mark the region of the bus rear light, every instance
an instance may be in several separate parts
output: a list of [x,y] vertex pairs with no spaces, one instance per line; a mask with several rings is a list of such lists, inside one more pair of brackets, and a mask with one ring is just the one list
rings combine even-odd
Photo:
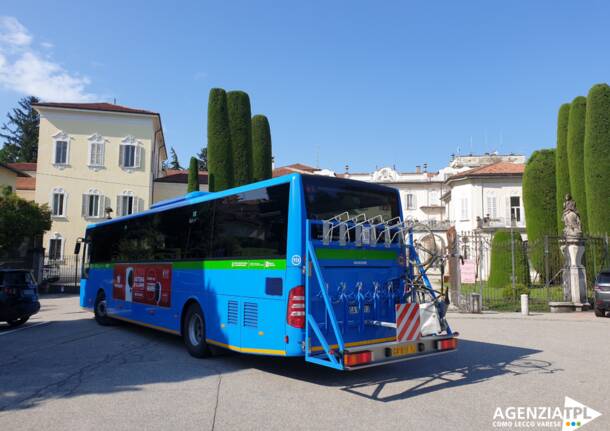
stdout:
[[456,349],[457,347],[457,340],[456,338],[453,338],[449,339],[441,340],[437,341],[437,350],[447,350]]
[[287,321],[288,325],[301,329],[305,327],[305,290],[304,286],[297,286],[289,291],[287,311]]
[[344,357],[344,366],[353,366],[365,364],[372,362],[372,351],[362,351],[360,352],[350,353],[346,353]]

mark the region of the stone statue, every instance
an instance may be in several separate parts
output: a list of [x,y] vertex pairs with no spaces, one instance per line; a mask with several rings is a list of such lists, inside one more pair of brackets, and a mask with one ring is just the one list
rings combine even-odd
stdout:
[[576,203],[572,198],[570,194],[566,194],[564,203],[563,208],[563,212],[562,219],[565,225],[564,230],[564,236],[568,239],[578,239],[582,237],[582,229],[581,225],[580,216],[576,207]]

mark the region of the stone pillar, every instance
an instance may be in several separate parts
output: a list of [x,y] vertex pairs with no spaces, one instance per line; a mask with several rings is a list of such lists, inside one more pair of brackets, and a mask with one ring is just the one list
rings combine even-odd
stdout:
[[582,264],[582,258],[584,254],[585,247],[582,241],[574,240],[568,240],[565,245],[560,247],[565,259],[565,264],[562,279],[565,290],[570,293],[571,297],[569,300],[573,303],[576,310],[580,311],[588,309],[586,285],[587,287],[585,267]]
[[459,248],[457,238],[457,233],[454,225],[447,230],[447,239],[449,276],[450,284],[449,296],[451,301],[450,308],[454,310],[459,308],[459,300],[461,284],[460,261]]

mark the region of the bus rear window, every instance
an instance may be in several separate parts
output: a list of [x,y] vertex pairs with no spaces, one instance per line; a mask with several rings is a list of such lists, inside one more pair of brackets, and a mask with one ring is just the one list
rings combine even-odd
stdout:
[[399,215],[397,192],[386,187],[346,180],[323,177],[303,176],[303,181],[307,211],[307,218],[315,220],[326,220],[347,211],[351,217],[361,214],[365,214],[367,219],[378,216],[382,216],[384,220],[388,220]]

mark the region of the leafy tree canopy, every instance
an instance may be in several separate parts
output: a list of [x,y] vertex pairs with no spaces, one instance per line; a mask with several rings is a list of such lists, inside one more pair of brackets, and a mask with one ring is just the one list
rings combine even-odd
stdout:
[[46,204],[40,205],[34,202],[23,199],[10,191],[10,188],[6,187],[0,194],[0,255],[9,255],[15,252],[22,243],[28,238],[39,236],[51,228],[51,218],[50,211]]

